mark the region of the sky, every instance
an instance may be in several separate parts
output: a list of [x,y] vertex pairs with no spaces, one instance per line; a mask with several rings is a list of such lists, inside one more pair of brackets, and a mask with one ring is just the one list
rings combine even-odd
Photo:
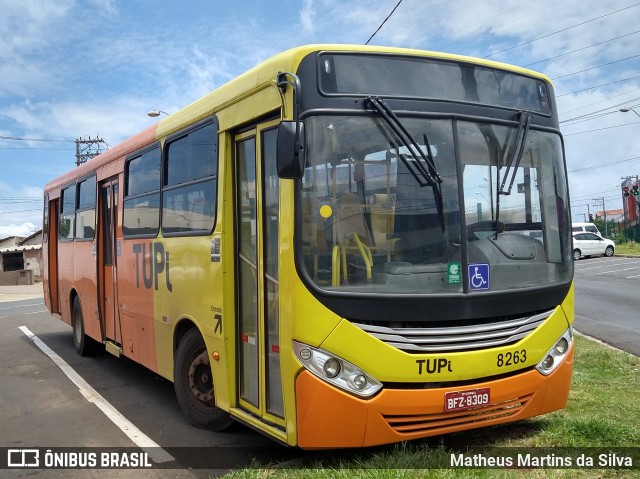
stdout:
[[[0,205],[0,237],[29,234],[41,228],[43,186],[52,179],[75,167],[75,138],[99,138],[112,146],[158,121],[146,113],[155,108],[171,114],[279,51],[309,43],[365,43],[397,5],[398,0],[218,0],[184,0],[180,2],[153,0],[0,0]],[[564,140],[574,221],[584,221],[587,211],[622,209],[621,179],[640,174],[640,3],[633,0],[431,0],[403,0],[369,44],[424,49],[475,56],[509,63],[543,72],[553,79]]]

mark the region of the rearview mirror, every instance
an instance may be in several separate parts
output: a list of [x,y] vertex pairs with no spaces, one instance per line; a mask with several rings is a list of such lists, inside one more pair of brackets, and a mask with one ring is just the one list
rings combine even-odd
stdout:
[[277,142],[277,163],[278,177],[286,179],[295,179],[302,178],[304,171],[305,162],[304,145],[304,123],[300,121],[284,121],[279,124]]

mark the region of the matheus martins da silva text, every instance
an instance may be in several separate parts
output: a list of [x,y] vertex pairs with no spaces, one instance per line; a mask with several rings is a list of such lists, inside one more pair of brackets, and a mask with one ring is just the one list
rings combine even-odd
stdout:
[[567,468],[571,467],[582,468],[606,468],[633,467],[633,457],[610,452],[594,455],[584,454],[578,454],[572,457],[553,454],[538,455],[529,453],[525,454],[519,453],[515,456],[476,454],[471,455],[459,454],[450,454],[450,467],[486,467],[491,468],[514,467],[545,468]]

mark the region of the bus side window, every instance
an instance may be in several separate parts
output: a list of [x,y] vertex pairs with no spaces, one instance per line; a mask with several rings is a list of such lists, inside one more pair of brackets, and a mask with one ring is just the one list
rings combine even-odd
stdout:
[[76,239],[87,240],[93,240],[95,229],[96,184],[96,176],[94,175],[78,183],[78,208],[76,214]]
[[213,122],[201,127],[179,138],[168,143],[164,167],[165,177],[163,188],[162,223],[162,231],[164,235],[194,234],[209,234],[213,229],[215,221],[217,174],[217,124]]
[[75,227],[76,194],[76,185],[74,184],[63,189],[61,195],[61,203],[59,221],[59,240],[65,242],[73,241],[74,237]]
[[160,149],[156,147],[132,159],[127,163],[125,175],[125,193],[123,217],[123,230],[124,236],[156,236],[159,225],[160,195]]

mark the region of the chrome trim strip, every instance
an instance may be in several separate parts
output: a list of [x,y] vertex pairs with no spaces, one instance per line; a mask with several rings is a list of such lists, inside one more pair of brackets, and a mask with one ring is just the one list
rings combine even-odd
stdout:
[[513,320],[466,326],[455,326],[448,328],[398,328],[352,323],[357,327],[389,345],[404,351],[430,353],[468,350],[473,349],[484,349],[514,343],[527,336],[545,321],[556,310],[553,309],[542,313]]

